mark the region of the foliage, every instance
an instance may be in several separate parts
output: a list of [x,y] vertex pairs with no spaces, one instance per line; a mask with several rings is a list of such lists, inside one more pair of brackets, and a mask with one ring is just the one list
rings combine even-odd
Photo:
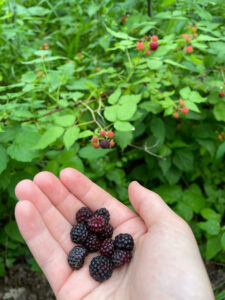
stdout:
[[[4,265],[10,266],[23,254],[27,257],[28,251],[17,229],[13,214],[16,201],[13,189],[19,180],[33,177],[38,171],[47,170],[57,175],[63,168],[70,167],[78,169],[129,206],[127,188],[130,180],[136,180],[159,193],[168,204],[191,225],[205,259],[224,262],[225,237],[224,214],[225,210],[224,173],[225,135],[225,98],[219,95],[225,88],[224,68],[225,44],[223,19],[225,6],[222,0],[209,1],[163,0],[152,3],[152,18],[147,16],[147,1],[85,1],[45,1],[22,0],[18,1],[0,1],[1,18],[0,129],[0,221],[3,228],[0,235],[1,254],[0,267],[0,275],[4,275]],[[102,129],[115,131],[116,147],[106,150],[91,147],[91,139]],[[152,35],[158,35],[158,49],[149,55],[145,54]],[[181,97],[189,111],[186,115],[181,113]],[[146,48],[139,52],[135,46],[141,39]],[[185,48],[192,44],[193,52],[187,53]]]

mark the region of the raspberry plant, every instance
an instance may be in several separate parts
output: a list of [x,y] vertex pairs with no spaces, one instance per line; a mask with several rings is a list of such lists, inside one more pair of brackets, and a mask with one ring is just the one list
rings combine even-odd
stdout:
[[[93,180],[129,206],[127,187],[130,180],[136,180],[159,193],[169,205],[189,223],[195,234],[205,259],[224,263],[225,237],[224,219],[225,203],[224,185],[225,123],[225,90],[224,61],[225,51],[223,13],[224,1],[156,1],[127,1],[116,3],[110,0],[88,4],[84,1],[58,1],[50,6],[47,1],[38,3],[32,0],[26,2],[21,0],[12,5],[1,2],[0,7],[3,22],[1,23],[0,124],[0,186],[1,212],[0,219],[3,229],[0,239],[1,250],[0,275],[4,275],[4,265],[11,266],[21,254],[27,256],[28,251],[17,229],[13,216],[15,202],[14,187],[19,180],[33,177],[38,171],[47,170],[57,175],[64,167],[72,167],[86,173]],[[114,132],[111,139],[106,132]],[[136,49],[140,41],[142,50]],[[107,135],[99,136],[103,130]],[[150,49],[151,42],[156,45]]]

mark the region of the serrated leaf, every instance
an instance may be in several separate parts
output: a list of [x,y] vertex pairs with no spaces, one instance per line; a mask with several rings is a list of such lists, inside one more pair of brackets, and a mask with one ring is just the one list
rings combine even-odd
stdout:
[[88,137],[93,136],[93,132],[89,130],[86,130],[84,131],[79,134],[79,139]]
[[11,221],[7,223],[5,227],[5,231],[6,233],[9,237],[9,238],[14,240],[18,242],[25,243],[23,238],[22,237],[20,233],[17,225],[15,221]]
[[115,106],[109,106],[105,108],[104,113],[105,118],[109,121],[114,122],[117,120],[117,107]]
[[128,131],[129,132],[123,131],[116,131],[115,136],[115,140],[116,142],[121,148],[123,151],[131,142],[133,137],[132,132]]
[[184,203],[183,202],[179,202],[175,209],[176,212],[183,218],[187,221],[191,221],[191,220],[193,217],[193,212],[191,208]]
[[206,219],[207,220],[214,220],[220,222],[221,220],[221,218],[222,216],[215,212],[213,209],[209,208],[205,208],[203,209],[202,209],[200,213],[201,213],[202,217]]
[[158,60],[156,60],[150,59],[152,60],[148,60],[147,63],[148,67],[153,70],[157,70],[161,68],[160,67],[162,66],[162,61]]
[[213,113],[217,121],[224,121],[225,123],[225,102],[222,102],[218,103],[214,106]]
[[35,60],[28,61],[24,62],[20,62],[21,64],[25,64],[27,65],[31,64],[40,63],[40,64],[44,62],[48,62],[57,60],[62,59],[66,59],[65,57],[57,56],[50,56],[48,57],[35,59]]
[[112,151],[112,149],[102,149],[100,148],[96,149],[89,145],[83,148],[79,151],[79,156],[86,159],[91,160],[97,159],[103,157],[108,154],[108,153]]
[[134,130],[134,126],[130,123],[125,121],[116,121],[114,124],[115,129],[119,131],[130,131]]
[[220,238],[219,236],[214,236],[216,237],[211,237],[207,239],[206,248],[206,259],[209,260],[216,256],[222,249],[222,247],[221,243]]
[[195,213],[199,213],[205,206],[205,199],[202,195],[201,190],[196,184],[192,184],[189,188],[190,189],[185,190],[182,196],[183,196],[183,202],[192,208],[192,209]]
[[55,124],[61,126],[66,127],[74,125],[76,118],[74,115],[64,115],[62,116],[54,116],[54,120]]
[[208,233],[208,234],[213,235],[218,235],[220,231],[220,223],[218,221],[214,220],[209,220],[205,222],[200,222],[196,224],[200,227],[200,228]]
[[108,101],[110,104],[114,104],[118,101],[120,96],[121,96],[121,90],[119,87],[116,91],[109,96]]
[[3,146],[0,145],[0,173],[6,169],[8,161],[8,156],[6,150]]
[[177,67],[188,70],[188,68],[183,65],[178,63],[174,61],[169,59],[165,59],[163,62]]
[[117,105],[116,108],[117,119],[123,121],[130,120],[136,111],[137,109],[137,104],[133,102],[128,103],[126,102],[121,105]]
[[221,144],[220,144],[217,150],[216,155],[216,159],[220,159],[223,158],[223,157],[225,153],[225,141]]
[[43,149],[47,147],[49,145],[54,142],[63,134],[64,130],[62,127],[54,126],[50,128],[41,136],[41,137],[37,143],[33,148],[34,149]]
[[188,172],[189,171],[193,170],[194,157],[192,152],[188,150],[184,149],[180,150],[176,150],[175,153],[173,160],[173,162],[180,170]]
[[107,30],[109,34],[115,37],[120,39],[131,40],[136,40],[135,38],[131,37],[127,34],[123,32],[116,32],[112,30],[106,26],[106,30]]
[[175,203],[180,201],[182,197],[182,191],[181,186],[177,185],[162,185],[160,186],[154,190],[157,193],[161,196],[166,203],[171,204]]
[[161,145],[164,143],[165,135],[166,131],[165,130],[164,122],[159,118],[154,118],[153,120],[152,118],[151,125],[150,123],[152,133],[154,137],[155,137],[158,144]]
[[26,149],[26,148],[21,145],[15,144],[13,144],[8,147],[7,152],[11,158],[17,160],[17,161],[26,162],[30,162],[38,155],[36,151]]
[[79,133],[80,131],[79,127],[70,127],[72,128],[68,128],[65,132],[64,136],[63,137],[63,141],[65,146],[68,151],[70,148],[79,137]]

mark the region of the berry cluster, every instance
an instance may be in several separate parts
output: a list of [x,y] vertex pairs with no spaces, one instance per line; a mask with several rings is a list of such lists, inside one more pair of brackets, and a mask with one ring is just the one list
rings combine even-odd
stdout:
[[71,228],[70,234],[72,242],[79,244],[70,251],[68,258],[68,262],[71,268],[78,270],[83,266],[85,258],[89,253],[99,251],[100,254],[92,259],[89,268],[90,275],[97,281],[101,282],[110,278],[114,269],[130,262],[132,258],[132,251],[134,247],[134,242],[132,236],[127,233],[117,235],[114,240],[112,239],[113,231],[113,227],[109,224],[110,214],[106,208],[100,208],[93,213],[88,207],[83,207],[77,211],[76,216],[77,224]]
[[181,97],[179,100],[179,106],[176,106],[174,107],[175,111],[173,114],[173,117],[177,119],[178,117],[179,119],[179,112],[180,110],[182,114],[187,114],[189,112],[189,108],[184,105],[186,105],[184,100]]
[[97,148],[101,147],[103,149],[111,148],[114,147],[115,143],[113,139],[114,135],[114,133],[113,131],[109,131],[107,132],[103,130],[99,132],[99,137],[95,136],[92,139],[92,146],[97,149]]
[[[153,35],[152,37],[151,35],[151,41],[148,46],[149,49],[146,49],[145,54],[149,56],[151,54],[151,50],[154,51],[156,51],[158,47],[158,37],[157,35]],[[144,41],[147,41],[148,39],[148,37],[147,37],[143,39],[138,42],[136,46],[137,48],[137,50],[141,51],[145,49],[145,46]]]
[[187,34],[188,33],[181,34],[181,37],[185,39],[188,44],[185,49],[186,53],[192,53],[193,51],[193,46],[191,44],[191,40],[196,37],[198,36],[197,31],[197,26],[195,23],[193,26],[189,25],[188,28],[189,33]]

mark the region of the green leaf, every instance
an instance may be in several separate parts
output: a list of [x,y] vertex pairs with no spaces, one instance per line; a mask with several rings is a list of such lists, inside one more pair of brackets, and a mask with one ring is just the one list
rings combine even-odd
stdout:
[[93,132],[89,130],[86,130],[84,131],[79,134],[79,139],[88,137],[93,136]]
[[33,148],[34,149],[43,149],[45,148],[54,142],[63,134],[64,130],[62,127],[54,126],[50,128],[49,128],[41,137],[37,143]]
[[215,296],[215,300],[224,300],[225,298],[225,290],[222,291],[218,294]]
[[177,67],[188,70],[188,68],[183,65],[178,63],[174,61],[169,59],[165,59],[163,62]]
[[88,7],[88,15],[91,17],[92,16],[100,9],[101,5],[102,4],[98,4],[98,5],[95,3],[90,3]]
[[200,227],[200,228],[208,233],[208,234],[213,235],[218,235],[220,231],[220,223],[217,221],[213,220],[209,220],[205,222],[200,222],[196,224]]
[[21,145],[15,144],[13,144],[8,147],[7,152],[11,158],[17,160],[17,161],[26,162],[30,162],[37,156],[37,152],[33,151],[34,150],[29,150],[25,148]]
[[127,34],[123,32],[116,32],[112,30],[106,26],[106,30],[107,30],[109,34],[115,37],[120,39],[131,40],[136,40],[135,38],[131,37]]
[[220,102],[218,103],[214,106],[213,113],[217,121],[224,121],[225,123],[225,102]]
[[191,207],[192,209],[195,213],[199,213],[205,206],[205,199],[202,195],[201,189],[196,185],[198,184],[193,184],[188,188],[190,189],[185,190],[183,194],[183,202]]
[[79,151],[79,155],[82,159],[83,158],[90,160],[93,160],[98,159],[105,156],[106,155],[113,150],[111,149],[102,149],[100,148],[96,149],[89,145],[83,148]]
[[62,116],[54,116],[54,121],[56,124],[57,125],[64,127],[66,127],[74,125],[75,121],[75,119],[76,119],[74,115],[66,115]]
[[137,109],[137,104],[133,102],[128,103],[126,102],[120,105],[117,105],[116,108],[117,119],[123,121],[130,120],[136,111]]
[[15,221],[11,221],[7,223],[5,227],[5,231],[9,238],[13,240],[21,243],[25,243],[20,233],[17,225]]
[[61,59],[66,59],[65,57],[57,56],[50,56],[48,57],[43,58],[45,59],[41,58],[37,58],[37,59],[25,62],[19,62],[22,64],[27,64],[25,65],[34,64],[39,64],[37,63],[42,64],[44,61],[44,63],[47,62],[53,61]]
[[216,256],[222,249],[221,244],[220,237],[218,236],[214,236],[216,237],[211,237],[207,239],[206,250],[206,256],[207,260],[209,260]]
[[193,217],[193,212],[191,208],[184,203],[183,202],[179,202],[175,209],[176,212],[183,218],[187,221],[191,221]]
[[149,112],[152,112],[153,114],[157,114],[162,111],[162,106],[159,104],[153,101],[145,101],[141,103],[140,103],[139,107],[144,109]]
[[128,122],[122,121],[116,121],[114,124],[115,129],[119,131],[129,131],[134,130],[134,128],[132,124]]
[[169,186],[171,185],[162,185],[155,189],[154,191],[159,194],[166,203],[171,204],[181,201],[182,197],[182,191],[181,186],[175,185]]
[[153,118],[150,125],[153,136],[155,137],[158,144],[161,145],[164,143],[165,137],[165,132],[166,134],[164,123],[161,118]]
[[223,157],[225,153],[225,141],[221,144],[220,144],[217,150],[216,155],[216,159],[220,159],[223,158]]
[[194,158],[193,153],[190,151],[186,149],[181,149],[183,150],[175,150],[175,154],[173,160],[173,162],[177,167],[178,168],[183,171],[188,172],[192,170],[193,170]]
[[119,104],[131,103],[135,103],[136,104],[140,102],[141,100],[142,94],[137,94],[139,95],[126,95],[122,96],[119,100]]
[[63,137],[63,141],[65,146],[68,151],[70,148],[79,137],[79,133],[80,131],[79,127],[70,127],[72,128],[68,128],[65,132],[64,136]]
[[6,169],[8,161],[8,156],[6,150],[3,146],[0,145],[0,173]]
[[153,59],[147,61],[147,63],[148,67],[153,70],[157,70],[160,69],[161,65],[162,67],[162,61],[158,60],[151,60]]
[[203,209],[202,209],[200,213],[201,213],[202,217],[206,219],[207,220],[214,220],[220,222],[221,220],[221,215],[220,215],[213,210],[214,209],[209,208],[205,208]]
[[117,89],[116,90],[116,91],[109,96],[108,101],[110,104],[114,104],[118,101],[120,96],[121,96],[121,89],[119,88]]
[[117,107],[115,106],[110,106],[106,107],[104,111],[104,115],[107,120],[111,122],[115,122],[117,118]]
[[116,131],[115,136],[115,140],[116,142],[122,149],[123,150],[130,144],[133,138],[132,132],[128,131],[129,132],[123,131]]
[[221,244],[224,251],[225,251],[225,233],[223,233],[221,237]]

